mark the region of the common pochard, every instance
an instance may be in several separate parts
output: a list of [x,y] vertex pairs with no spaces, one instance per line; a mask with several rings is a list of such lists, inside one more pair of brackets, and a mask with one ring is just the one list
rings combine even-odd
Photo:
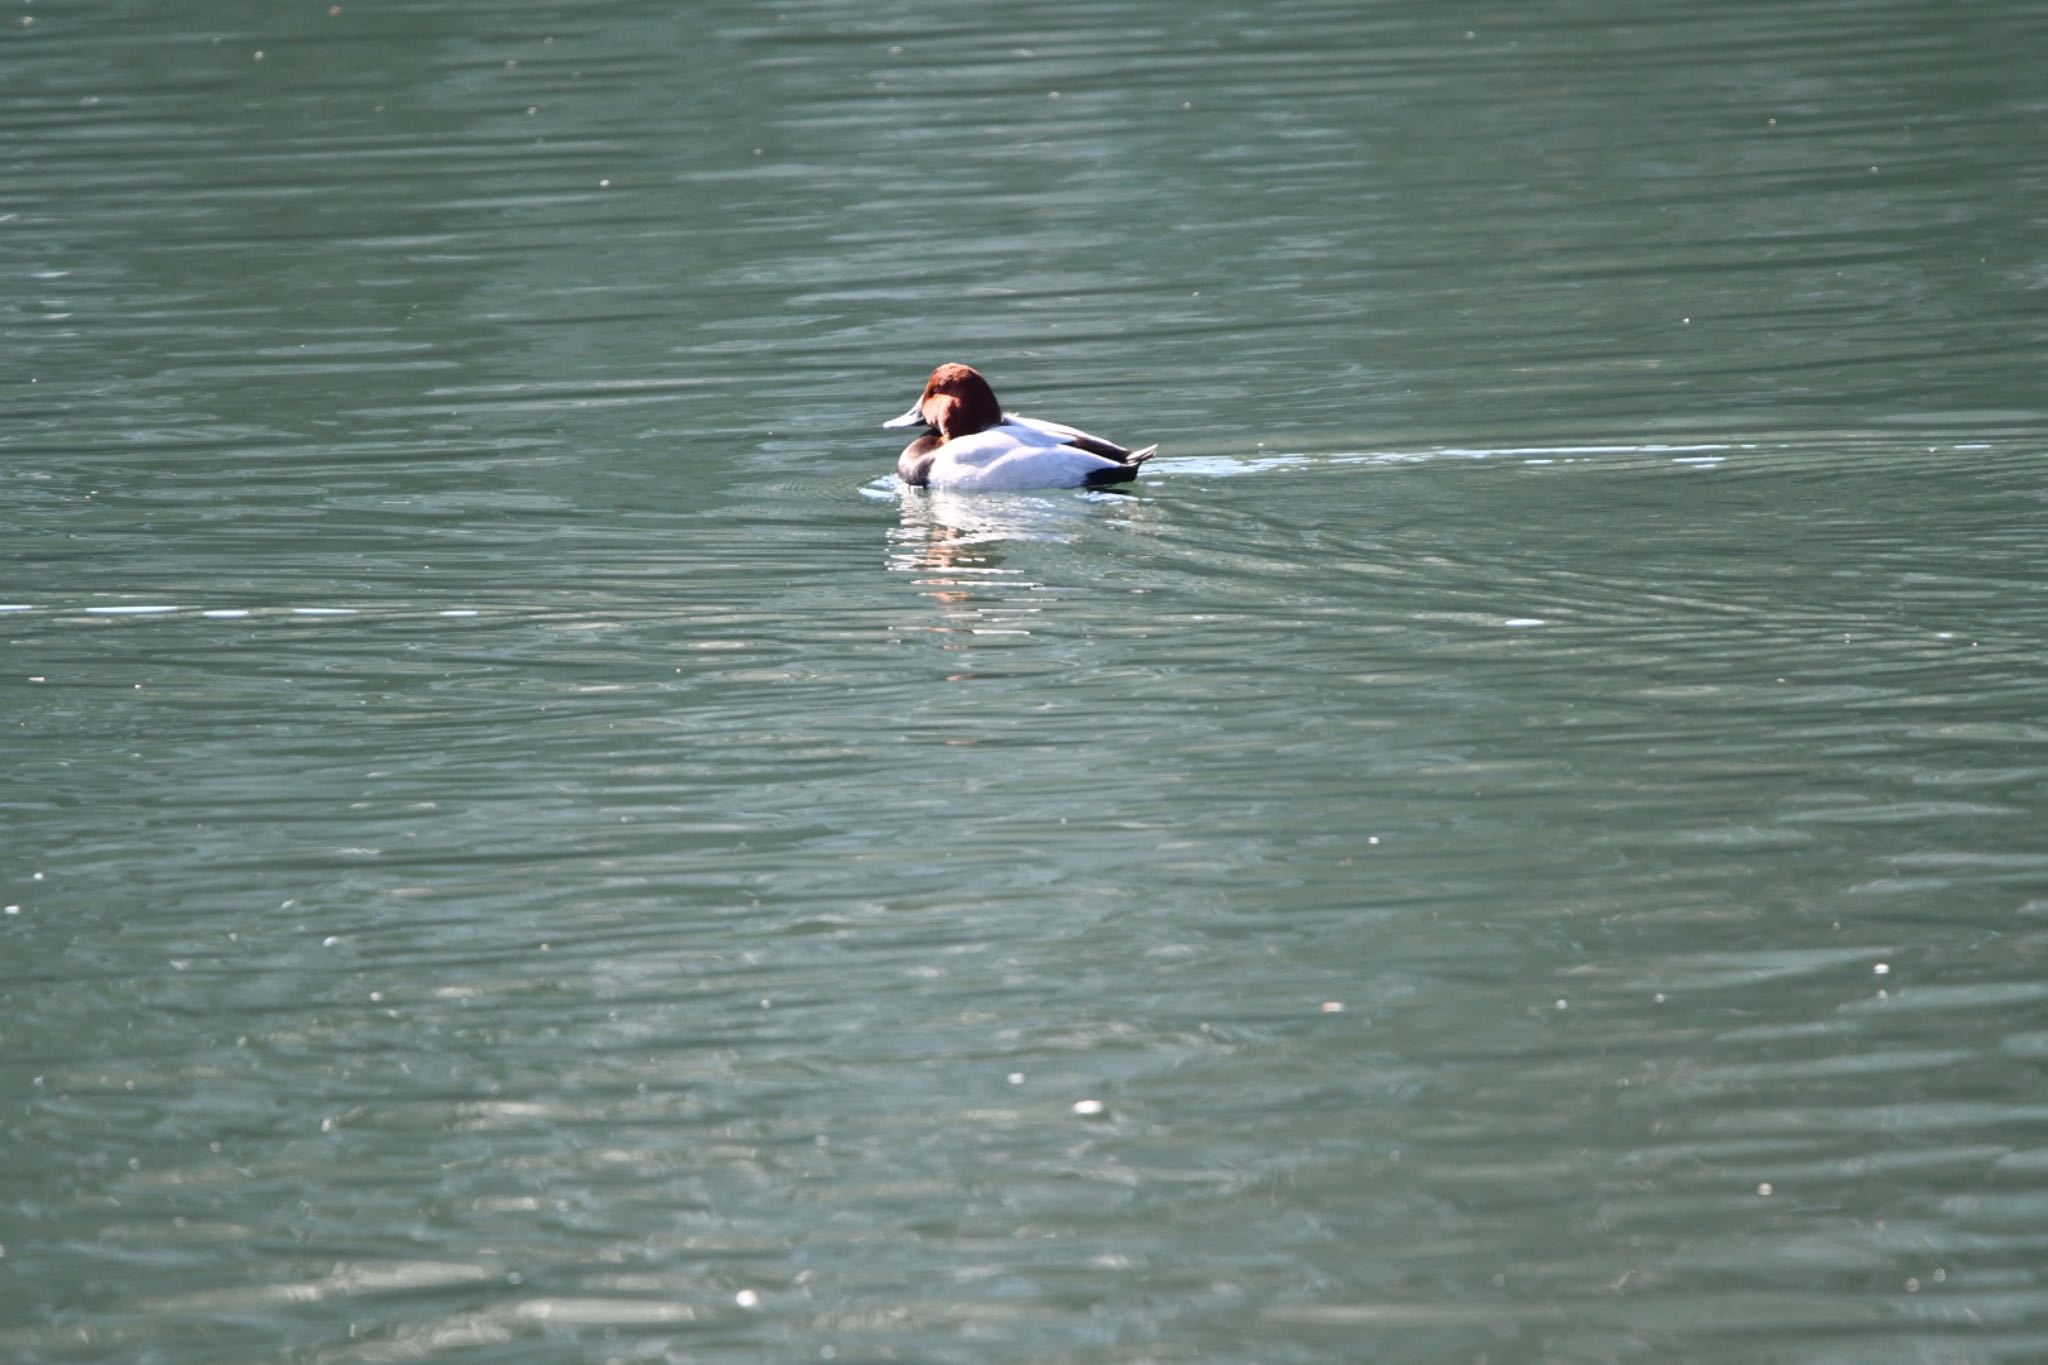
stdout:
[[969,365],[950,363],[935,368],[918,402],[905,414],[883,424],[887,429],[925,425],[929,430],[905,447],[896,466],[899,477],[906,485],[952,490],[993,491],[1110,485],[1135,479],[1143,462],[1156,453],[1156,445],[1134,451],[1066,425],[1004,413],[987,379]]

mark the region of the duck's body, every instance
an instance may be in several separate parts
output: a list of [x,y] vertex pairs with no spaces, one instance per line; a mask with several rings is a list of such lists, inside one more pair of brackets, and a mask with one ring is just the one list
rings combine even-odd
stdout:
[[1140,465],[1153,451],[1133,452],[1073,429],[1007,413],[1000,425],[949,439],[932,430],[911,443],[898,459],[897,473],[910,486],[969,491],[989,491],[1090,486],[1132,481]]
[[896,468],[900,479],[909,486],[964,491],[994,491],[1107,485],[1135,480],[1140,466],[1156,452],[1156,445],[1135,451],[1066,425],[1004,413],[985,379],[969,366],[946,363],[935,370],[916,406],[884,426],[894,428],[923,424],[930,429],[903,450]]

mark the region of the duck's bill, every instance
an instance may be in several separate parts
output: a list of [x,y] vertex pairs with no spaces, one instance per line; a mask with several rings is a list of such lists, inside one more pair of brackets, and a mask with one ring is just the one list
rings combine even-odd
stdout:
[[909,411],[898,417],[885,422],[881,425],[886,429],[903,428],[925,425],[925,421],[921,413],[921,399],[918,404],[914,404]]

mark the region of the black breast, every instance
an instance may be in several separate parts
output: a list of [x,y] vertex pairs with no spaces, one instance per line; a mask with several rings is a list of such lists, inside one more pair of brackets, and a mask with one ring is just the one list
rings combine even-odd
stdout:
[[927,486],[931,467],[938,449],[944,441],[937,431],[928,431],[907,446],[900,455],[897,466],[898,476],[905,484],[916,487]]

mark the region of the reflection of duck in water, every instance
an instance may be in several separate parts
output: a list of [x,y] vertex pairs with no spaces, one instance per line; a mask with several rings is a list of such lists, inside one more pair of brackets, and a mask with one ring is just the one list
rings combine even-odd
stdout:
[[917,405],[883,426],[896,429],[922,424],[931,429],[905,448],[898,460],[897,473],[906,485],[939,489],[990,491],[1110,485],[1135,480],[1141,464],[1156,452],[1156,445],[1134,451],[1062,424],[1004,413],[988,382],[970,366],[948,363],[935,369]]
[[[975,633],[988,617],[1036,613],[1038,605],[1019,608],[1012,599],[1035,592],[1043,585],[1003,566],[1003,544],[1013,538],[1005,523],[962,517],[972,503],[1002,508],[1013,499],[974,499],[902,490],[903,523],[891,531],[886,565],[893,570],[914,575],[917,592],[945,606],[945,623],[929,627],[936,631]],[[1022,538],[1034,538],[1027,529]]]

